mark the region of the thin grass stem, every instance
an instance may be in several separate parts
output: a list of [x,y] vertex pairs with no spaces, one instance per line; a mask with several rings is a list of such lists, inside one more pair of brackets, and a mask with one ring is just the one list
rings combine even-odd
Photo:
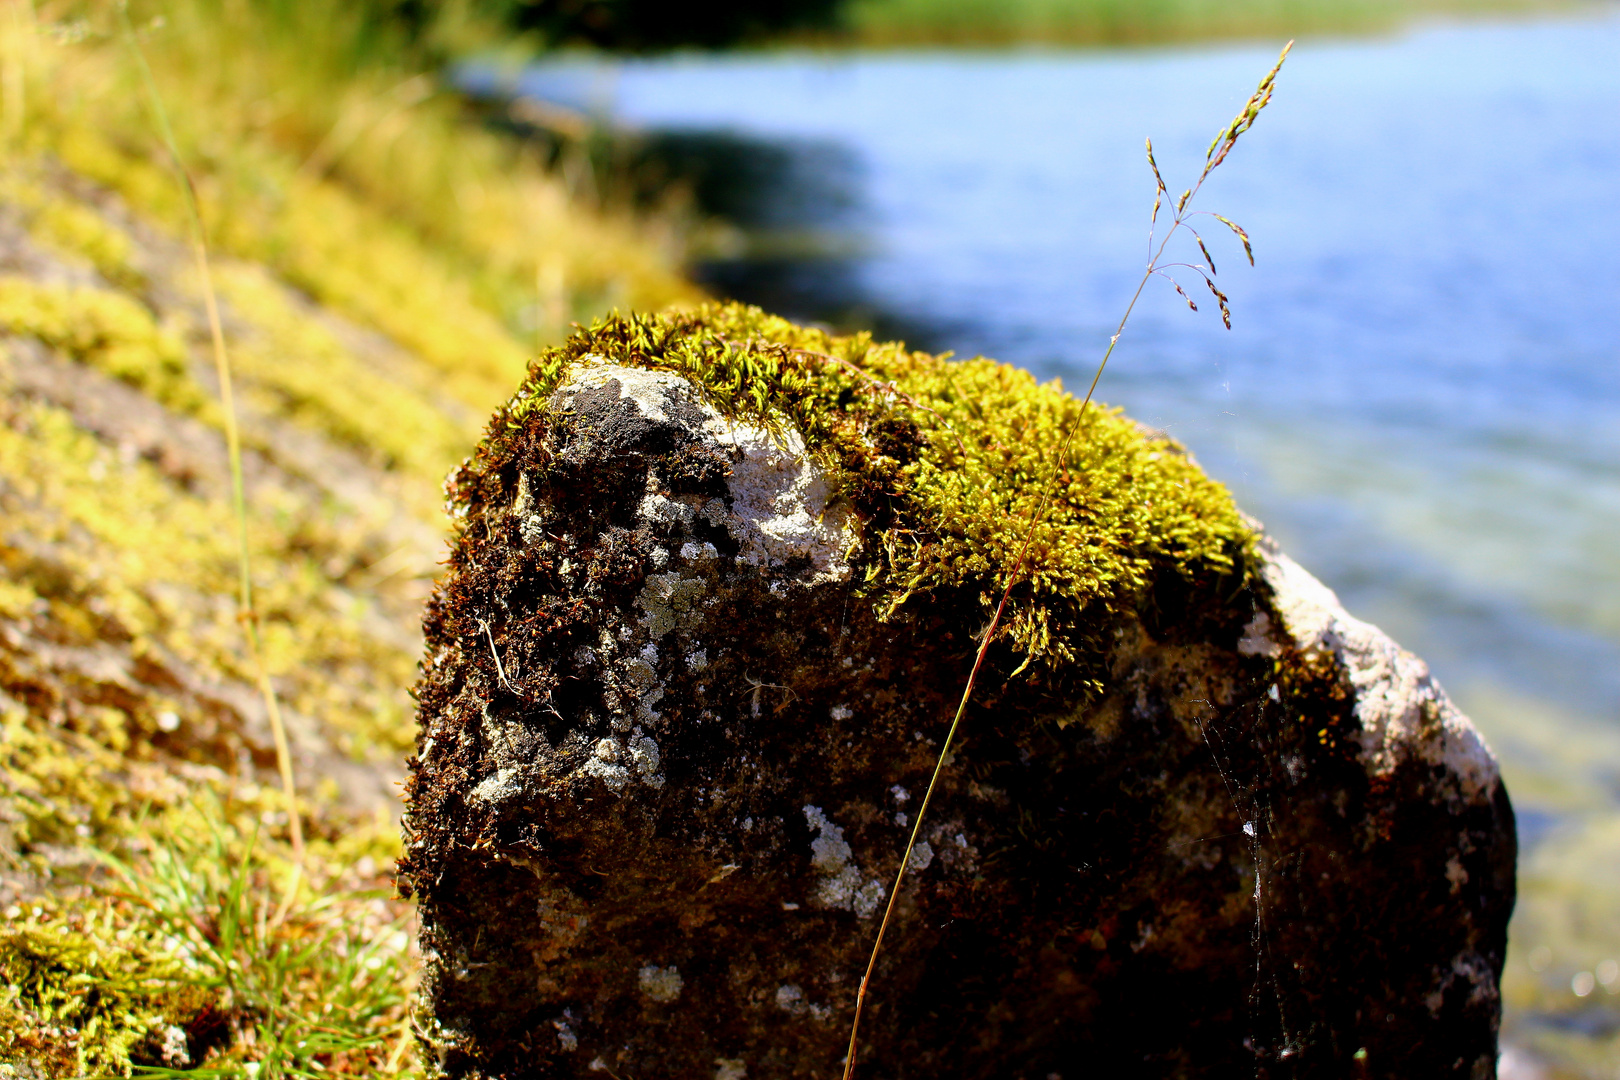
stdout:
[[[1212,172],[1223,162],[1240,135],[1249,129],[1270,99],[1275,79],[1294,44],[1290,40],[1237,117],[1215,137],[1197,182],[1177,199],[1171,226],[1154,249],[1152,245],[1156,230],[1150,230],[1149,246],[1152,255],[1101,358],[1080,407],[1051,458],[1050,476],[1024,525],[1021,544],[992,617],[981,638],[974,661],[899,862],[898,868],[857,995],[842,1080],[852,1080],[857,1062],[859,1028],[870,982],[927,812],[991,644],[997,632],[1015,586],[1022,580],[1036,531],[1044,523],[1054,500],[1054,489],[1068,459],[1070,448],[1084,421],[1104,371],[1149,280],[1163,272],[1161,261],[1172,236],[1194,215],[1187,210]],[[1165,188],[1149,140],[1146,152],[1156,183],[1153,219],[1155,227]],[[1242,230],[1221,218],[1243,241],[1246,254],[1249,250],[1248,237]],[[1226,327],[1231,328],[1224,296],[1217,291]]]
[[239,607],[257,687],[263,699],[273,735],[281,784],[284,794],[294,859],[284,899],[277,912],[273,923],[280,925],[290,907],[303,872],[304,846],[288,737],[277,697],[265,666],[253,593],[246,500],[240,434],[234,402],[232,371],[213,281],[204,225],[193,179],[184,164],[162,98],[128,12],[127,3],[119,2],[118,9],[124,36],[134,58],[159,132],[185,199],[193,251],[201,283],[220,392],[231,477],[238,553]]

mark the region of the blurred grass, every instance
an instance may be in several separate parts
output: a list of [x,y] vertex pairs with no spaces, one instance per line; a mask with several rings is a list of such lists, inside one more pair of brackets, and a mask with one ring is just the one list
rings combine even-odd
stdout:
[[415,1068],[407,1037],[408,909],[388,888],[399,836],[385,799],[415,736],[407,689],[421,648],[416,621],[444,534],[441,478],[475,443],[487,415],[520,383],[535,348],[615,305],[653,310],[697,297],[683,276],[681,224],[583,196],[523,147],[484,128],[430,72],[434,58],[496,41],[501,31],[452,1],[409,37],[389,15],[391,0],[132,0],[129,12],[197,191],[236,374],[247,462],[250,538],[268,670],[294,730],[308,859],[295,895],[283,897],[289,819],[278,795],[234,603],[236,556],[202,289],[186,243],[187,210],[111,0],[0,0],[0,829],[0,1076],[127,1075],[133,1068],[188,1069],[195,1075],[397,1075]]
[[851,0],[842,15],[851,38],[868,45],[994,45],[1029,43],[1097,45],[1136,44],[1228,38],[1285,37],[1316,33],[1367,32],[1390,28],[1415,17],[1543,10],[1558,6],[1554,0]]

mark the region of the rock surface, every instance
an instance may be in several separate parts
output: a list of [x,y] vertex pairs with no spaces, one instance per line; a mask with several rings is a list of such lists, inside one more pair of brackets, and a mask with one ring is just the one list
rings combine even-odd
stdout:
[[[984,619],[926,598],[880,620],[851,565],[861,526],[798,444],[723,417],[674,375],[593,361],[572,371],[513,463],[489,479],[482,502],[462,520],[450,571],[428,611],[419,750],[409,787],[402,880],[419,898],[425,973],[418,1021],[432,1067],[448,1076],[833,1077],[841,1072],[854,996],[903,847]],[[1332,593],[1261,537],[1239,587],[1212,598],[1162,579],[1114,627],[1102,693],[1076,698],[1061,682],[997,656],[969,712],[913,858],[863,1020],[863,1076],[1494,1077],[1500,974],[1514,892],[1514,818],[1490,751],[1416,658],[1343,610]]]

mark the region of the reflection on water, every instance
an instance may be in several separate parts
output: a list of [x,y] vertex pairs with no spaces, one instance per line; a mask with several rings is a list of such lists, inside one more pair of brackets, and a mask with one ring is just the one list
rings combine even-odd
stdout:
[[[1388,41],[1303,44],[1295,50],[1272,107],[1209,189],[1209,205],[1241,221],[1255,237],[1259,267],[1250,271],[1232,244],[1214,248],[1238,323],[1231,334],[1159,292],[1138,314],[1103,385],[1106,398],[1182,439],[1347,605],[1426,657],[1498,748],[1526,826],[1522,897],[1509,964],[1510,1033],[1522,1053],[1609,1077],[1620,1058],[1620,979],[1598,980],[1620,950],[1620,299],[1620,20],[1612,8],[1564,21],[1425,29]],[[742,225],[744,239],[703,266],[715,289],[798,317],[877,326],[926,347],[992,355],[1074,383],[1088,375],[1143,265],[1150,188],[1140,146],[1151,134],[1170,182],[1193,175],[1209,137],[1243,99],[1274,51],[1228,46],[1203,50],[1082,53],[796,55],[636,62],[593,75],[618,119],[714,154],[685,162],[705,203]]]

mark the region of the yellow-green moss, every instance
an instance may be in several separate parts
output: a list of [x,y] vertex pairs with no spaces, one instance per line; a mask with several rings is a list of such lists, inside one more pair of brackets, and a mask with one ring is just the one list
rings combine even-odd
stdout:
[[[1140,603],[1151,581],[1168,574],[1192,580],[1242,574],[1251,535],[1225,489],[1203,473],[1178,444],[1101,405],[1086,410],[1057,383],[1042,385],[1021,369],[980,358],[958,362],[873,341],[869,335],[836,337],[739,305],[708,305],[690,314],[606,319],[538,358],[525,385],[495,417],[476,461],[461,474],[456,497],[471,501],[570,366],[589,356],[681,374],[695,382],[723,414],[798,430],[854,503],[866,525],[856,561],[878,610],[891,614],[922,593],[966,592],[988,613],[1015,567],[1020,578],[1005,629],[1014,645],[1032,659],[1052,664],[1094,662],[1107,647],[1112,624],[1104,613]],[[1079,424],[1065,462],[1054,461],[1067,431]],[[1038,521],[1021,565],[1020,558],[1032,518]]]
[[[21,497],[10,510],[9,530],[25,530],[34,546],[52,546],[56,555],[54,591],[48,598],[54,620],[88,646],[104,640],[131,641],[137,654],[145,647],[157,647],[204,671],[251,681],[233,599],[237,555],[226,506],[169,483],[149,462],[123,460],[55,407],[36,405],[19,408],[0,430],[0,472]],[[329,507],[303,505],[296,493],[267,487],[255,491],[259,514],[282,527],[252,530],[255,564],[275,570],[261,575],[259,606],[265,622],[265,657],[291,708],[322,719],[356,754],[402,752],[412,742],[407,705],[400,690],[410,679],[415,657],[365,631],[366,607],[333,582],[322,563],[354,543],[340,533],[319,543]],[[10,561],[23,572],[27,561],[19,554]],[[0,560],[5,558],[8,542],[0,535]]]
[[82,260],[109,282],[131,289],[144,284],[144,277],[132,262],[135,246],[127,232],[106,220],[102,213],[30,177],[14,166],[0,174],[0,201],[22,212],[24,224],[34,239],[59,254]]
[[0,1058],[19,1065],[39,1056],[55,1072],[74,1076],[129,1075],[131,1050],[145,1041],[161,1047],[169,1029],[197,1018],[213,994],[184,980],[184,965],[164,948],[159,927],[128,925],[127,916],[109,904],[97,912],[66,909],[48,901],[49,906],[16,911],[0,927],[0,977],[8,986],[0,995]]
[[[310,0],[277,13],[259,5],[169,0],[130,6],[196,187],[211,241],[218,251],[263,263],[311,297],[391,337],[438,371],[442,389],[484,415],[520,377],[537,335],[556,340],[567,326],[536,322],[550,307],[538,282],[559,276],[564,319],[619,303],[650,309],[698,298],[681,276],[673,227],[581,205],[563,183],[510,143],[465,121],[453,101],[437,96],[432,78],[383,62],[357,69],[336,43],[351,15],[338,0]],[[110,0],[75,5],[86,32],[67,33],[43,23],[0,26],[20,56],[25,108],[14,154],[51,157],[118,194],[139,213],[183,234],[186,212]]]
[[213,405],[190,375],[185,349],[178,335],[158,326],[151,313],[140,302],[121,292],[85,286],[42,284],[21,276],[0,276],[0,333],[38,338],[44,343],[145,391],[154,399],[182,413],[207,416],[213,411]]
[[133,1070],[203,1065],[227,1074],[252,1071],[251,1061],[277,1076],[309,1076],[331,1071],[377,1076],[391,1059],[398,1066],[409,979],[403,906],[377,888],[379,859],[345,860],[344,848],[394,832],[387,822],[360,825],[337,843],[316,835],[299,878],[291,878],[286,853],[232,823],[267,811],[252,801],[226,805],[218,796],[193,797],[152,810],[123,841],[95,854],[93,873],[67,894],[31,897],[0,912],[0,1062],[48,1076],[130,1076]]
[[284,289],[259,267],[235,262],[217,269],[215,281],[233,316],[248,325],[236,338],[233,360],[238,379],[259,395],[257,401],[268,412],[287,416],[388,466],[422,477],[439,476],[463,455],[477,432],[471,419],[458,423],[436,404],[434,374],[398,348],[389,355],[389,371],[369,367],[353,355],[323,322],[317,310],[296,308]]

